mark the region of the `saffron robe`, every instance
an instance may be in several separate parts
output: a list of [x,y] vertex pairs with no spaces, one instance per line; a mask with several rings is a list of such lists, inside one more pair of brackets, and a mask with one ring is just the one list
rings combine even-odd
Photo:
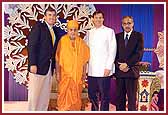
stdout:
[[74,41],[74,45],[72,45],[72,43],[68,35],[69,34],[65,34],[59,41],[56,53],[56,61],[60,68],[60,77],[61,79],[58,85],[58,95],[57,102],[58,110],[61,111],[68,111],[70,110],[75,111],[79,111],[81,108],[81,103],[82,85],[82,77],[83,67],[87,62],[89,59],[89,48],[86,44],[80,37],[76,37]]

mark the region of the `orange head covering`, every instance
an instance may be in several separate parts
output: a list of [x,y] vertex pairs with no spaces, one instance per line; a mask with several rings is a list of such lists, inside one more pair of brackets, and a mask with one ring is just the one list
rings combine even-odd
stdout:
[[77,20],[70,20],[69,22],[68,20],[67,27],[68,28],[73,28],[78,29],[79,25]]

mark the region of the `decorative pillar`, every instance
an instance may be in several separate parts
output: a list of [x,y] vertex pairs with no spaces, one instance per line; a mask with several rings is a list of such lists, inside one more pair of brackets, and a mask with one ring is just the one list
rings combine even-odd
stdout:
[[159,92],[161,87],[160,81],[156,76],[154,72],[150,72],[146,71],[148,72],[141,72],[140,75],[139,82],[138,97],[138,111],[151,111],[151,108],[152,96],[156,91]]

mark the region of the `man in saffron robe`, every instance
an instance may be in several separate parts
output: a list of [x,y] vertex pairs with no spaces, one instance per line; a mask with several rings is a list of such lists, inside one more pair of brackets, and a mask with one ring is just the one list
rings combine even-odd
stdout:
[[89,59],[89,48],[85,43],[78,35],[78,23],[76,20],[72,20],[68,22],[67,27],[68,33],[62,37],[58,44],[57,50],[56,53],[57,71],[58,89],[58,93],[57,104],[58,108],[56,108],[60,111],[79,111],[81,108],[81,102],[82,84],[82,80],[84,80],[86,75],[86,71],[85,73],[86,68],[86,64]]

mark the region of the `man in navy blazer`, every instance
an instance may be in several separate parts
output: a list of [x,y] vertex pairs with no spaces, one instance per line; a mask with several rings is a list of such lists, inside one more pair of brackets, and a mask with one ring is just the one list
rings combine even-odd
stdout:
[[29,105],[28,106],[29,110],[36,111],[43,111],[47,110],[49,101],[50,93],[51,88],[53,71],[55,67],[55,55],[58,41],[59,41],[57,34],[58,33],[55,26],[54,25],[56,21],[56,11],[51,8],[47,8],[44,14],[44,21],[42,22],[37,22],[30,33],[28,37],[28,48],[27,46],[28,52],[28,68],[29,74],[28,93],[28,101]]
[[116,110],[119,111],[125,111],[126,109],[126,94],[128,98],[128,110],[131,111],[136,111],[136,105],[137,89],[139,74],[139,66],[138,64],[141,60],[143,55],[144,43],[143,35],[139,32],[134,31],[133,28],[134,24],[133,17],[129,16],[124,16],[122,19],[122,25],[124,32],[123,32],[116,34],[117,48],[117,52],[115,62],[116,68],[115,72],[117,85],[117,99]]

